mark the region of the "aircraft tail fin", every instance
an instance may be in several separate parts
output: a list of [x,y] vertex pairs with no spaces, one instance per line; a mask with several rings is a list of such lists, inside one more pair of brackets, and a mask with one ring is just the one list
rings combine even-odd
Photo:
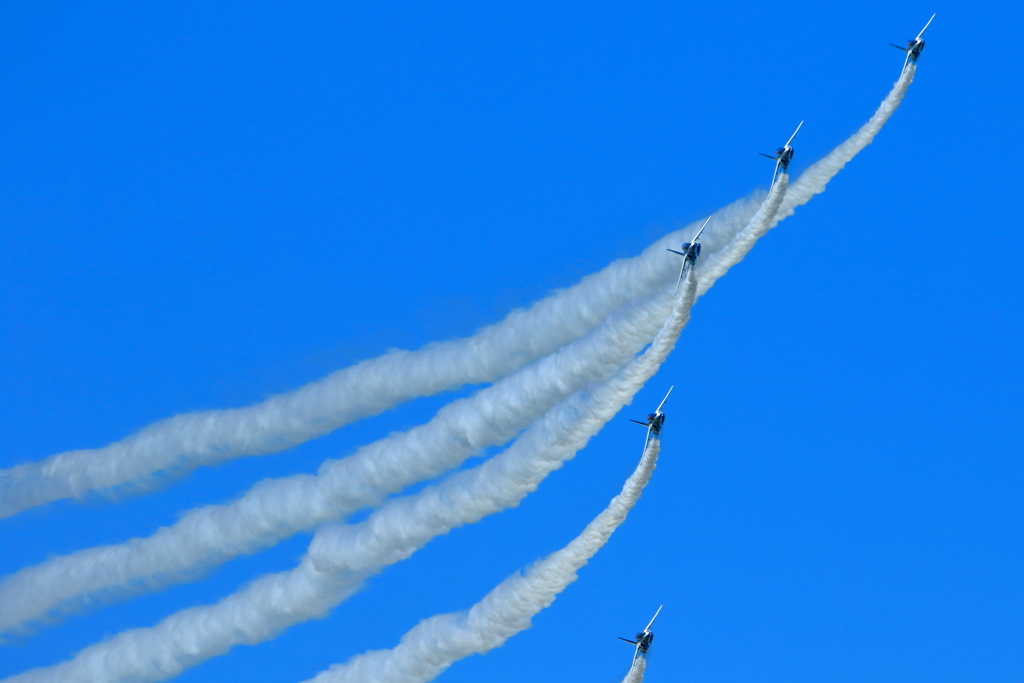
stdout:
[[619,639],[631,644],[636,645],[638,644],[635,641],[620,637],[618,637]]

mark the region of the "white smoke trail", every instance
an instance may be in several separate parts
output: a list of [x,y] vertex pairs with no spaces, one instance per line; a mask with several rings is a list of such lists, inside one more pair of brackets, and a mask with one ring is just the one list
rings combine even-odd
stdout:
[[770,194],[745,228],[721,249],[702,262],[696,272],[698,279],[697,296],[703,294],[734,265],[740,262],[752,248],[759,238],[764,235],[775,222],[776,214],[787,196],[788,174],[780,173]]
[[647,663],[645,657],[641,655],[637,660],[636,665],[630,669],[623,681],[623,683],[642,683]]
[[257,643],[271,638],[289,625],[325,615],[327,611],[357,590],[364,578],[408,556],[437,536],[518,503],[550,473],[576,454],[657,370],[675,344],[695,298],[696,280],[690,271],[682,295],[650,346],[609,380],[563,400],[532,425],[508,450],[471,470],[460,471],[413,496],[392,500],[359,525],[322,527],[314,537],[307,554],[296,569],[260,578],[214,605],[182,610],[153,627],[130,630],[82,650],[71,661],[4,679],[8,683],[121,683],[165,680],[236,645]]
[[671,290],[619,309],[583,337],[470,397],[445,405],[429,423],[375,442],[345,459],[325,461],[317,476],[300,475],[264,481],[232,504],[207,506],[191,511],[171,527],[164,527],[148,538],[137,538],[121,544],[87,549],[21,570],[0,581],[0,633],[15,633],[27,623],[74,609],[87,602],[92,607],[103,601],[193,578],[198,572],[243,553],[253,553],[291,535],[343,517],[367,505],[378,505],[386,496],[416,482],[438,477],[484,447],[504,443],[567,395],[591,383],[605,380],[650,342],[665,318]]
[[826,184],[855,156],[869,144],[900,105],[916,73],[916,64],[912,63],[901,75],[890,92],[882,102],[872,117],[853,135],[837,147],[825,157],[808,168],[790,187],[783,205],[776,218],[776,223],[793,214],[795,208],[808,202],[814,195],[825,191]]
[[[632,299],[657,293],[673,275],[673,261],[664,259],[664,246],[693,234],[692,225],[670,234],[644,251],[640,256],[615,262],[572,287],[549,296],[527,310],[515,310],[500,323],[486,328],[473,337],[431,345],[417,351],[396,351],[364,361],[294,391],[245,408],[185,414],[162,420],[127,438],[103,448],[70,451],[0,471],[0,519],[55,500],[84,497],[87,493],[125,486],[141,492],[160,483],[159,473],[171,470],[179,472],[243,456],[279,452],[361,418],[381,412],[405,400],[469,384],[491,382],[585,334],[610,313]],[[702,240],[705,250],[714,250],[745,225],[760,203],[748,197],[717,212]]]
[[[805,202],[816,193],[812,191],[806,191],[807,187],[819,186],[819,192],[829,178],[841,169],[851,157],[871,140],[895,109],[912,78],[912,68],[901,80],[876,114],[860,131],[830,155],[809,170],[809,175],[813,170],[816,177],[815,185],[804,183],[804,198],[801,203]],[[717,258],[713,255],[707,262],[707,266],[698,268],[700,279],[700,290],[706,291],[715,280],[704,273],[711,273]],[[744,250],[737,257],[726,259],[724,252],[718,260],[719,265],[727,261],[734,262],[740,259]],[[669,237],[647,250],[646,254],[652,250],[659,249],[661,244],[673,238]],[[742,240],[733,240],[730,246],[734,252]],[[758,230],[744,230],[742,234],[753,234]],[[791,208],[787,210],[792,213],[793,202],[785,201]],[[751,227],[758,222],[756,215]],[[244,548],[233,552],[247,552]],[[727,229],[720,232],[726,233]]]
[[[356,364],[297,390],[245,408],[180,415],[158,422],[106,448],[72,451],[0,471],[0,519],[55,500],[84,497],[88,492],[123,486],[145,489],[158,483],[154,475],[173,468],[181,471],[242,456],[277,452],[414,397],[429,395],[460,385],[493,381],[581,336],[612,311],[635,297],[652,294],[670,277],[670,269],[660,251],[693,232],[690,226],[662,238],[636,258],[617,261],[572,287],[549,296],[526,311],[516,310],[500,322],[469,338],[437,344],[415,352],[397,351]],[[775,221],[779,222],[824,189],[827,182],[870,142],[899,105],[917,70],[912,63],[870,121],[857,133],[799,177]],[[702,240],[706,254],[718,251],[749,219],[760,203],[749,197],[719,211]]]
[[636,469],[615,498],[570,544],[533,564],[523,573],[517,572],[502,582],[480,601],[468,610],[431,617],[422,621],[402,637],[400,643],[394,649],[373,651],[355,656],[343,665],[333,665],[305,683],[425,683],[433,680],[455,662],[473,654],[482,654],[501,646],[511,637],[531,626],[531,618],[550,605],[563,590],[578,577],[576,573],[602,548],[636,503],[654,471],[660,447],[660,440],[653,438]]
[[[913,76],[914,69],[909,69],[872,118],[858,133],[823,160],[804,173],[811,180],[804,182],[804,175],[793,185],[802,187],[800,196],[797,202],[788,198],[784,204],[789,215],[794,207],[807,201],[814,194],[823,190],[826,182],[858,151],[868,144],[898,105]],[[619,275],[632,269],[635,275],[642,276],[645,271],[639,265],[655,250],[660,251],[665,242],[672,243],[680,238],[679,233],[666,237],[650,247],[641,257],[613,264],[605,272],[619,270]],[[715,245],[714,239],[718,234],[717,248],[721,248],[724,236],[728,234],[728,227],[723,224],[722,229],[710,233],[706,245]],[[705,290],[710,285],[706,279],[702,277],[701,288]],[[728,208],[736,213],[741,204],[737,203]],[[667,272],[661,272],[660,277],[663,282]],[[715,252],[713,248],[707,250]],[[671,270],[674,275],[674,266]]]
[[[121,544],[88,549],[25,568],[0,581],[0,633],[22,632],[29,623],[76,609],[193,578],[205,569],[244,553],[253,553],[293,534],[342,517],[418,481],[438,476],[485,446],[503,443],[560,399],[590,382],[604,380],[655,335],[671,301],[666,290],[614,312],[589,334],[473,396],[447,405],[430,423],[377,442],[340,461],[326,461],[317,476],[301,475],[262,482],[233,504],[204,506],[148,538],[137,538]],[[743,230],[696,269],[699,293],[706,290],[733,265],[741,260],[767,228],[785,194],[785,175]]]

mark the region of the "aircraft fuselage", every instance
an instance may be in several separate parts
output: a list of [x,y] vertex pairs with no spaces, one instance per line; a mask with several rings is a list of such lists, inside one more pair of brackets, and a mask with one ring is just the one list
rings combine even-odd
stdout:
[[925,45],[925,41],[918,39],[908,41],[908,45],[907,50],[909,54],[909,59],[914,62],[917,61]]
[[701,248],[701,244],[699,243],[684,243],[682,246],[684,256],[691,264],[695,263],[699,255]]
[[647,421],[651,428],[651,430],[655,435],[659,435],[665,420],[665,415],[662,413],[653,413],[648,415]]
[[777,150],[777,158],[782,169],[787,171],[790,161],[792,160],[794,153],[794,148],[786,146]]
[[649,631],[645,631],[636,634],[636,643],[642,653],[646,654],[652,644],[654,633]]

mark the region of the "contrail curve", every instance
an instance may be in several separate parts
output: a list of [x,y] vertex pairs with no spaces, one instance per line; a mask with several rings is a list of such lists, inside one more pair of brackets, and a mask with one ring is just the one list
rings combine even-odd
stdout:
[[[55,557],[0,580],[0,603],[7,607],[0,615],[0,633],[23,633],[29,625],[87,606],[94,608],[106,602],[196,578],[209,568],[241,554],[256,552],[298,532],[341,518],[363,507],[376,505],[387,496],[413,483],[435,477],[458,465],[482,447],[504,443],[556,402],[590,382],[605,380],[650,340],[664,320],[672,300],[667,289],[614,311],[596,328],[551,355],[521,369],[473,396],[447,405],[429,423],[370,444],[346,459],[325,461],[317,476],[298,475],[262,482],[231,504],[205,506],[189,512],[173,526],[161,528],[152,536]],[[781,180],[747,225],[732,240],[696,268],[699,294],[745,256],[774,216],[785,193],[785,182]]]
[[324,461],[316,476],[304,474],[262,481],[235,502],[199,507],[151,536],[54,557],[37,566],[24,568],[0,580],[0,633],[21,633],[27,625],[87,606],[94,608],[105,602],[199,577],[204,570],[242,554],[254,553],[292,535],[338,519],[367,506],[378,506],[386,497],[414,483],[438,477],[485,447],[503,444],[561,400],[590,383],[604,381],[649,343],[663,321],[670,291],[665,291],[612,312],[601,324],[582,337],[471,396],[446,405],[428,423],[364,446],[348,458]]
[[[180,473],[239,457],[280,452],[356,420],[379,413],[407,400],[470,384],[492,382],[579,337],[601,322],[608,314],[634,298],[654,294],[671,278],[672,265],[663,258],[664,245],[694,231],[688,226],[667,236],[638,256],[616,261],[567,289],[556,292],[525,310],[512,311],[506,318],[471,337],[429,345],[417,351],[396,350],[346,368],[296,390],[247,407],[182,414],[156,422],[137,433],[105,447],[70,451],[0,470],[0,519],[60,499],[81,499],[93,492],[144,491],[157,487],[169,472]],[[754,197],[740,200],[717,212],[704,238],[705,249],[713,251],[744,226],[761,202]]]
[[[549,296],[525,311],[518,310],[472,337],[432,345],[418,351],[397,351],[361,362],[301,388],[249,407],[180,415],[157,422],[134,435],[103,448],[72,451],[0,471],[0,519],[55,500],[83,497],[90,492],[128,485],[142,491],[159,483],[158,473],[173,469],[182,471],[238,457],[279,452],[355,420],[378,413],[411,398],[433,394],[462,385],[492,381],[586,333],[610,312],[636,296],[651,294],[668,275],[652,256],[667,244],[678,241],[686,229],[665,236],[637,257],[616,261],[572,287]],[[911,63],[872,118],[857,133],[800,175],[775,221],[781,221],[816,194],[824,191],[827,182],[870,142],[899,105],[917,70]],[[746,198],[721,210],[703,242],[706,250],[717,251],[749,218],[758,203]]]
[[361,523],[352,526],[332,525],[318,530],[305,557],[295,569],[262,577],[216,604],[182,610],[152,627],[129,630],[81,650],[72,660],[54,666],[36,669],[5,679],[5,683],[138,683],[166,680],[239,644],[255,644],[269,639],[295,623],[324,616],[328,610],[358,590],[364,578],[409,556],[436,536],[518,503],[550,473],[576,454],[661,366],[688,320],[697,287],[691,271],[679,300],[650,346],[606,382],[575,393],[552,408],[505,451],[473,469],[455,472],[438,484],[411,496],[392,500]]
[[795,208],[806,203],[815,195],[825,191],[827,183],[855,156],[874,140],[874,138],[899,106],[913,80],[917,66],[912,63],[902,74],[874,114],[860,129],[823,158],[806,169],[790,187],[785,200],[775,220],[776,224],[794,213]]
[[646,449],[639,464],[620,492],[602,512],[568,545],[507,578],[468,610],[429,617],[407,632],[394,649],[373,651],[354,656],[344,664],[334,665],[310,679],[305,683],[424,683],[431,681],[457,661],[474,654],[482,654],[503,645],[508,639],[531,626],[531,618],[554,602],[558,594],[577,578],[577,572],[602,548],[636,503],[654,471],[661,443],[655,437]]

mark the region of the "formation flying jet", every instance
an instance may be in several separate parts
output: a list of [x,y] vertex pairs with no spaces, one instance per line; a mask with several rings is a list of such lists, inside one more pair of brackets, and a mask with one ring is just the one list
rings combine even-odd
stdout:
[[671,249],[666,249],[673,253],[678,254],[684,257],[674,293],[678,293],[678,288],[684,276],[688,265],[692,267],[695,263],[700,252],[701,246],[698,241],[699,237],[706,227],[712,216],[709,216],[691,241],[683,244],[682,247],[683,251],[678,251]]
[[786,171],[793,157],[794,153],[791,143],[804,122],[802,120],[785,145],[777,150],[774,156],[761,153],[761,155],[776,161],[776,165],[769,193],[773,189],[778,177],[780,170]]
[[917,61],[925,45],[925,41],[921,38],[935,16],[934,13],[924,27],[914,39],[907,41],[907,46],[906,48],[890,43],[892,46],[904,51],[907,55],[903,67],[904,72],[909,64]]
[[663,606],[660,606],[654,616],[644,630],[636,634],[635,640],[630,640],[625,638],[619,637],[619,639],[635,645],[635,650],[631,668],[635,666],[640,653],[647,654],[652,643],[654,635],[650,629],[661,610]]
[[674,387],[673,385],[668,391],[656,410],[647,416],[647,421],[643,422],[632,420],[631,421],[637,424],[648,427],[647,437],[645,441],[645,451],[652,435],[659,436],[660,432],[665,420],[665,415],[661,410]]

